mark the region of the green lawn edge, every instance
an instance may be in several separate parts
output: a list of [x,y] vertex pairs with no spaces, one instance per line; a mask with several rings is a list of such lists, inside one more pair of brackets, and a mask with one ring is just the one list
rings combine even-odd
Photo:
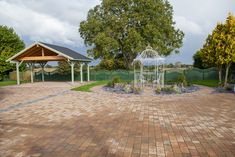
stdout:
[[[0,81],[0,87],[13,85],[17,85],[17,81],[13,80],[8,80],[10,81]],[[21,81],[21,83],[27,83],[30,81]]]
[[219,81],[217,80],[195,80],[191,82],[193,83],[191,84],[201,85],[209,87],[218,87],[218,85]]
[[108,83],[108,81],[98,81],[94,82],[84,85],[77,87],[76,87],[70,90],[76,91],[89,92],[91,92],[91,88],[96,87],[94,86],[104,85]]

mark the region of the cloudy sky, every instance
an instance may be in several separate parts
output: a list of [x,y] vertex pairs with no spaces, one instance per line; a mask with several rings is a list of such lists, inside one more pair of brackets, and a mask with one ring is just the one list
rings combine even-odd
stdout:
[[[0,0],[0,25],[6,25],[14,28],[16,31],[25,42],[27,46],[36,41],[40,41],[57,44],[69,47],[78,51],[84,54],[86,53],[86,48],[78,32],[79,23],[84,19],[85,21],[88,10],[96,5],[100,4],[100,0]],[[176,23],[176,27],[180,28],[185,33],[184,46],[180,49],[181,53],[178,55],[173,55],[167,58],[168,63],[173,62],[180,61],[184,63],[192,63],[192,56],[202,45],[206,37],[216,25],[217,22],[224,22],[229,12],[232,12],[235,16],[235,0],[169,0],[174,9],[174,19]]]

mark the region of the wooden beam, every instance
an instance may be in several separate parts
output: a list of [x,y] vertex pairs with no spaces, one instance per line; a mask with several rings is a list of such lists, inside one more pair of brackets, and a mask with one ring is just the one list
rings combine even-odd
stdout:
[[66,58],[62,56],[33,56],[29,57],[23,57],[19,59],[22,61],[57,61],[66,60]]

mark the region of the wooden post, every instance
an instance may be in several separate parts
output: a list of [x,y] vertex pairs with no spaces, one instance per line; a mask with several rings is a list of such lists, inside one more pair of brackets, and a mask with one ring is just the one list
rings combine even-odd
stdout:
[[163,65],[163,69],[162,82],[162,87],[164,87],[165,83],[165,72],[164,63]]
[[42,82],[46,81],[44,79],[44,68],[47,62],[41,62],[43,63],[39,63],[42,69]]
[[135,66],[135,62],[133,62],[134,70],[134,87],[136,84],[136,75]]
[[29,63],[28,65],[30,66],[30,70],[31,78],[31,83],[35,82],[34,81],[34,77],[33,68],[34,63]]
[[19,62],[16,63],[16,67],[17,81],[17,85],[20,85],[20,78],[19,74],[20,76],[19,71]]
[[74,68],[75,62],[73,61],[68,60],[69,65],[70,63],[71,69],[71,83],[74,84]]
[[34,82],[33,77],[34,79],[33,72],[33,66],[32,64],[30,68],[31,72],[31,83],[33,83]]
[[89,64],[87,64],[87,80],[89,83],[90,79],[90,75]]
[[44,82],[44,66],[42,66],[42,82]]
[[80,82],[83,83],[83,63],[81,63],[80,66]]
[[71,70],[71,81],[73,85],[74,83],[74,67],[75,63],[72,61],[70,62]]

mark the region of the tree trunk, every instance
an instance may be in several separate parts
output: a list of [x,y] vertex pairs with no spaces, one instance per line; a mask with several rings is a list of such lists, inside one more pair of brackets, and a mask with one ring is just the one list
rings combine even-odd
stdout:
[[231,65],[231,63],[228,63],[226,66],[226,72],[225,76],[224,87],[228,86],[227,85],[228,77],[229,69]]

